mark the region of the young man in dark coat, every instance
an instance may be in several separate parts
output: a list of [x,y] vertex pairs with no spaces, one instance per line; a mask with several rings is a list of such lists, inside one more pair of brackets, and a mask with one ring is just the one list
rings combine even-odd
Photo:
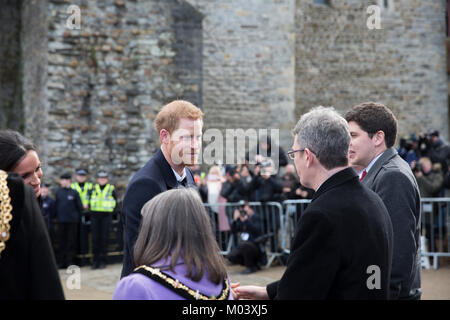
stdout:
[[156,117],[155,126],[160,138],[161,147],[155,154],[133,177],[128,186],[124,197],[122,210],[124,225],[124,250],[123,267],[121,277],[129,275],[134,269],[133,249],[137,238],[141,219],[141,210],[144,204],[158,194],[167,190],[179,187],[195,186],[193,175],[187,166],[194,165],[197,161],[201,146],[203,119],[203,114],[201,110],[187,101],[176,100],[163,107]]
[[331,108],[318,107],[303,115],[294,129],[294,139],[293,150],[287,153],[293,158],[301,184],[316,191],[311,202],[299,220],[285,271],[281,279],[265,287],[247,286],[234,288],[235,295],[239,298],[262,299],[366,299],[387,299],[389,295],[389,283],[392,254],[392,227],[387,210],[382,201],[375,193],[361,184],[355,171],[348,166],[348,149],[350,141],[350,134],[346,121]]
[[349,160],[351,165],[361,167],[360,176],[363,184],[375,192],[380,196],[388,210],[392,222],[394,234],[394,246],[391,277],[390,282],[390,299],[421,299],[421,253],[420,244],[421,204],[419,188],[411,168],[397,153],[393,147],[397,134],[397,121],[392,111],[382,104],[371,102],[367,102],[352,108],[345,117],[348,122],[352,139],[349,150]]

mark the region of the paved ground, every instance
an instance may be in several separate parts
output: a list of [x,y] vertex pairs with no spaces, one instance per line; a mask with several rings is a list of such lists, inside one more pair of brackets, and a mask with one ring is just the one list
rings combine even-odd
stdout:
[[[82,267],[78,270],[81,277],[81,281],[77,282],[77,272],[68,274],[66,270],[60,270],[61,279],[65,290],[66,299],[71,300],[111,300],[115,286],[120,278],[121,264],[113,264],[102,270],[93,270],[89,267]],[[423,300],[450,300],[450,261],[445,261],[440,264],[439,270],[423,270],[422,276]],[[245,269],[241,266],[229,266],[229,274],[232,282],[240,282],[242,286],[248,284],[261,285],[265,285],[275,280],[279,279],[284,271],[285,267],[281,266],[275,266],[268,269],[263,269],[250,275],[245,275],[239,274]],[[76,288],[77,284],[80,284],[80,289]]]

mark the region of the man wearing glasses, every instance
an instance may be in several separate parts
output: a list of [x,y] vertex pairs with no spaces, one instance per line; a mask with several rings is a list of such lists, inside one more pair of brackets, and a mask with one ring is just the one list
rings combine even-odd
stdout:
[[361,184],[355,171],[348,166],[348,151],[350,140],[349,128],[345,120],[332,108],[317,107],[302,116],[293,131],[294,139],[292,150],[287,153],[293,159],[301,184],[316,191],[310,204],[300,218],[292,244],[286,270],[280,280],[270,284],[266,287],[248,286],[234,287],[235,298],[255,299],[387,299],[389,292],[389,280],[392,255],[392,227],[388,212],[379,196]]

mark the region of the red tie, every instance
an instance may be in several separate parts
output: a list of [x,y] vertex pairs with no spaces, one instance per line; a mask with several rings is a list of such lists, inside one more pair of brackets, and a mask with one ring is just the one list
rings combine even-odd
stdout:
[[364,178],[367,174],[367,172],[368,171],[364,170],[361,176],[360,181],[362,182]]

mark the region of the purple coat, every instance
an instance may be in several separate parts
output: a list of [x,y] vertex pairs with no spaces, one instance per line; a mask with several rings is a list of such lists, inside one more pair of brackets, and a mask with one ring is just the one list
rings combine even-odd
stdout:
[[[184,300],[184,298],[168,288],[142,274],[137,273],[133,273],[128,276],[122,278],[116,287],[113,296],[113,300]],[[215,284],[208,280],[208,273],[205,271],[203,278],[198,282],[196,282],[186,276],[187,272],[187,268],[180,257],[175,267],[174,266],[175,273],[169,270],[164,270],[163,272],[178,280],[185,285],[206,295],[211,296],[213,295],[218,296],[222,290],[222,280],[219,284]],[[161,264],[156,262],[152,267],[164,269],[169,263]],[[228,299],[232,301],[231,286]],[[228,278],[228,282],[230,286],[230,282]]]

